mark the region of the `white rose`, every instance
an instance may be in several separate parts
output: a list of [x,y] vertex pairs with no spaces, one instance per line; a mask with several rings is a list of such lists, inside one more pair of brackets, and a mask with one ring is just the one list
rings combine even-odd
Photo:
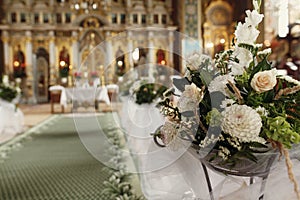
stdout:
[[194,53],[196,54],[194,54],[188,58],[187,62],[187,66],[191,69],[190,70],[196,71],[194,70],[199,70],[202,63],[205,63],[206,60],[211,60],[209,56],[202,54]]
[[201,94],[200,89],[194,84],[190,84],[192,85],[185,85],[185,91],[182,93],[180,98],[178,102],[178,107],[180,112],[190,111],[195,109],[198,105],[201,99]]
[[256,91],[260,93],[263,92],[268,91],[274,88],[274,87],[277,83],[277,81],[276,77],[277,73],[276,69],[271,69],[273,70],[268,70],[259,72],[254,75],[250,83],[252,88]]
[[195,97],[198,99],[198,97],[200,94],[200,92],[198,88],[195,84],[192,83],[191,85],[185,85],[185,92],[184,90],[183,95],[190,98]]

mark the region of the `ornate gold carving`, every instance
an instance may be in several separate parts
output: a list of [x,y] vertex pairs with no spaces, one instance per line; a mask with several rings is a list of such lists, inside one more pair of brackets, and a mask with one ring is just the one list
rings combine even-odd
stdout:
[[86,18],[83,23],[83,27],[86,28],[96,28],[100,27],[100,24],[98,19],[94,17],[88,17],[90,18]]
[[9,41],[9,37],[4,36],[2,37],[1,38],[1,39],[4,43],[8,43]]
[[32,41],[32,37],[26,37],[25,40],[26,43],[31,43]]
[[227,25],[231,24],[232,20],[232,12],[233,14],[232,7],[227,3],[229,2],[221,1],[214,1],[208,6],[206,12],[206,19],[214,25]]

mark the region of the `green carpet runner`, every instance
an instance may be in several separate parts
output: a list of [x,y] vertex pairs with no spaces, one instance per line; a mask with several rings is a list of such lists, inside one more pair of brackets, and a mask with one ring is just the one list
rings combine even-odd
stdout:
[[[87,151],[80,141],[74,125],[74,120],[70,117],[56,116],[51,119],[35,130],[28,136],[21,141],[17,141],[14,148],[5,159],[0,161],[0,199],[4,200],[80,200],[101,199],[105,200],[109,198],[101,196],[101,192],[104,188],[103,181],[107,180],[109,175],[103,171],[104,165],[92,157]],[[100,122],[102,117],[106,121],[112,115],[106,114],[98,117]]]

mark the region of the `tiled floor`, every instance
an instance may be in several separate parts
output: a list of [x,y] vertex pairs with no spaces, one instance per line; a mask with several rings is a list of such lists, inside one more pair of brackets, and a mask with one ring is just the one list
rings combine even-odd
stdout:
[[34,126],[38,124],[46,119],[51,115],[50,108],[50,104],[33,104],[35,105],[29,104],[20,104],[19,107],[23,113],[24,115],[24,126],[25,130]]

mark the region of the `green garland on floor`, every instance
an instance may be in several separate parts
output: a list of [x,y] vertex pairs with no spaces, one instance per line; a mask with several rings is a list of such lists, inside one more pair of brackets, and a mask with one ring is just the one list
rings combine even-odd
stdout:
[[115,169],[108,167],[104,168],[105,171],[111,175],[108,179],[102,183],[106,188],[102,191],[101,195],[107,198],[107,200],[147,200],[142,196],[137,196],[134,191],[133,187],[130,182],[132,174],[127,172],[126,167],[123,163],[124,157],[121,150],[123,146],[121,142],[119,132],[120,134],[120,129],[115,128],[114,130],[110,129],[111,130],[104,131],[110,143],[113,144],[108,150],[109,155],[112,155],[109,161],[110,166],[116,166]]

